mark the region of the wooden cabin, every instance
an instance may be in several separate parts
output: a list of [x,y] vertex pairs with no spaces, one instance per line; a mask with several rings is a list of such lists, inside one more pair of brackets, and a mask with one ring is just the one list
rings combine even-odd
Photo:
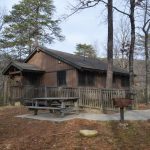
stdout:
[[[54,50],[39,46],[28,56],[24,63],[15,62],[11,62],[3,71],[4,76],[5,75],[9,75],[11,79],[13,79],[14,80],[16,85],[27,85],[40,86],[45,85],[43,86],[58,87],[88,87],[105,88],[106,86],[106,79],[107,63],[102,62],[98,59],[87,58],[80,56],[78,56],[64,52]],[[125,70],[114,66],[113,69],[113,88],[128,88],[129,84],[129,73]]]

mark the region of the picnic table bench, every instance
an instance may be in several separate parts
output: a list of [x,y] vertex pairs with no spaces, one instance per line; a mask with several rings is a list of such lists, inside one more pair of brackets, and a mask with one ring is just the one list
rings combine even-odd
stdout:
[[[56,111],[60,113],[61,117],[63,117],[65,113],[67,113],[71,112],[76,111],[77,114],[78,112],[78,104],[77,102],[79,98],[77,97],[43,97],[39,98],[33,98],[32,100],[32,104],[31,106],[27,106],[29,110],[30,110],[34,111],[34,115],[37,115],[38,114],[38,110],[49,110],[50,112],[54,112]],[[69,103],[70,102],[72,103]]]

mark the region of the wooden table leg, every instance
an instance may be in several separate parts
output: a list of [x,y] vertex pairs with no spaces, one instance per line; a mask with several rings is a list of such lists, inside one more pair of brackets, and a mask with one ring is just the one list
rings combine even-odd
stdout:
[[74,105],[76,112],[76,114],[79,114],[79,109],[78,102],[75,102]]
[[32,106],[34,106],[34,101],[32,99]]
[[61,104],[61,117],[64,117],[64,109],[65,107],[64,100]]
[[37,115],[38,114],[38,110],[36,108],[34,111],[34,115]]
[[36,99],[35,104],[36,108],[38,105],[38,101]]

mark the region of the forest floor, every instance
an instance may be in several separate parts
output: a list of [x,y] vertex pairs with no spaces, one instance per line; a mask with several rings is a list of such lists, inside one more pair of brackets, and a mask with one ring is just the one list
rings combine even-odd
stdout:
[[148,104],[140,103],[142,104],[138,104],[137,107],[138,110],[143,110],[150,109],[150,103]]
[[[17,106],[19,107],[0,107],[0,150],[122,150],[120,149],[127,150],[141,150],[139,149],[146,150],[150,150],[150,120],[146,121],[126,121],[126,123],[122,124],[117,121],[109,121],[105,122],[95,121],[90,121],[78,119],[57,123],[55,122],[43,121],[27,119],[21,119],[14,116],[29,113],[26,108]],[[98,136],[90,138],[84,137],[79,134],[80,129],[93,129],[98,131]]]

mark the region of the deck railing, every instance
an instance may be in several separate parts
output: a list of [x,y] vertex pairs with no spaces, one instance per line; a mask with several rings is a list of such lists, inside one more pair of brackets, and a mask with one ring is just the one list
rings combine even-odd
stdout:
[[[138,103],[145,103],[146,101],[146,95],[145,97],[146,93],[145,89],[140,89],[142,90],[138,90],[136,91],[137,95],[136,93],[136,99]],[[149,87],[147,92],[149,93],[147,93],[148,99],[149,104],[150,102],[150,87]]]
[[12,92],[11,98],[14,99],[21,99],[25,100],[26,99],[30,99],[34,97],[79,97],[79,101],[78,102],[80,107],[84,107],[102,109],[107,109],[107,108],[111,109],[115,109],[113,105],[112,98],[125,98],[128,92],[129,92],[128,90],[118,89],[109,89],[91,88],[68,88],[62,87],[64,88],[52,87],[48,87],[44,86],[36,88],[32,86],[25,86],[21,88],[13,87],[11,88],[12,90],[11,94]]
[[[25,86],[20,86],[22,87],[16,86],[12,86],[8,88],[4,91],[8,91],[4,95],[1,89],[1,97],[0,103],[3,104],[14,103],[14,101],[21,100],[29,100],[34,97],[79,97],[79,106],[81,107],[85,107],[94,108],[103,109],[107,108],[114,109],[112,98],[124,98],[128,96],[129,90],[119,89],[110,89],[90,88],[81,87],[75,88],[70,88],[62,87],[64,88],[52,87],[45,87],[47,86],[36,87],[29,85]],[[136,104],[145,102],[145,94],[144,90],[139,90],[141,91],[136,91],[136,94],[134,98]],[[150,99],[150,89],[149,92],[149,98],[147,99]]]

